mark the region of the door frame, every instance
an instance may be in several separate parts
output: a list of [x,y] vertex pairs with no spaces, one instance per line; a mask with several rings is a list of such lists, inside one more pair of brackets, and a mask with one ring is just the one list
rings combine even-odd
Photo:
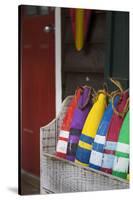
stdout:
[[55,101],[56,115],[56,117],[61,109],[62,99],[62,89],[61,78],[62,80],[61,73],[61,8],[59,7],[55,7]]

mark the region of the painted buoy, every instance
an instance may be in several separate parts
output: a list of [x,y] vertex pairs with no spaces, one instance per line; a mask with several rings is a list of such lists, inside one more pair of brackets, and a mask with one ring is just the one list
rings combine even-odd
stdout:
[[66,158],[67,148],[69,135],[70,127],[74,111],[77,105],[77,101],[80,97],[81,89],[79,88],[76,93],[76,97],[75,95],[71,101],[70,105],[69,105],[66,113],[61,126],[58,138],[56,149],[56,156],[57,156],[61,157],[65,159]]
[[128,174],[129,158],[129,148],[130,150],[129,145],[129,111],[126,115],[120,131],[118,142],[116,147],[115,160],[114,158],[113,170],[112,175],[114,175],[121,178],[126,179]]
[[74,37],[75,42],[75,46],[78,52],[79,51],[83,48],[84,43],[88,30],[90,22],[91,15],[92,11],[87,9],[75,9],[71,8],[70,10],[70,14],[72,23],[72,29]]
[[[118,141],[119,134],[123,121],[124,118],[123,117],[118,115],[115,111],[114,113],[111,120],[108,132],[104,149],[104,153],[102,163],[101,171],[112,174],[113,162],[114,162],[116,146]],[[128,97],[129,97],[129,93],[130,92],[127,91],[123,92],[120,100],[116,108],[119,113],[122,113],[124,110],[127,103]]]
[[77,149],[75,162],[84,166],[88,166],[89,162],[90,155],[92,147],[92,144],[94,140],[94,138],[98,129],[98,127],[103,116],[106,106],[106,93],[105,95],[104,91],[101,91],[98,96],[97,100],[94,104],[88,115],[83,128],[82,130],[82,134],[81,134]]
[[[106,137],[108,130],[109,126],[113,113],[112,101],[111,101],[108,106],[107,109],[106,109],[102,119],[98,128],[98,130],[96,134],[92,148],[91,154],[90,156],[89,167],[99,170],[100,170],[102,163],[103,154],[105,142],[106,142]],[[117,95],[114,100],[114,106],[116,107],[119,100],[119,96]]]
[[82,93],[78,102],[78,104],[74,112],[74,113],[71,124],[70,132],[69,137],[67,150],[67,154],[66,158],[69,160],[74,161],[75,159],[76,152],[78,141],[79,143],[79,137],[80,137],[83,126],[89,111],[92,105],[92,89],[85,86],[83,89]]

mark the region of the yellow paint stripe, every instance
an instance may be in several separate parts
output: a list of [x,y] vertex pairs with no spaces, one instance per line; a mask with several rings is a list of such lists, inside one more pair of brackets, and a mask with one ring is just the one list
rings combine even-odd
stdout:
[[90,150],[92,149],[92,145],[91,145],[80,140],[78,146],[85,149]]
[[75,163],[86,167],[89,165],[84,163],[83,163],[75,159]]

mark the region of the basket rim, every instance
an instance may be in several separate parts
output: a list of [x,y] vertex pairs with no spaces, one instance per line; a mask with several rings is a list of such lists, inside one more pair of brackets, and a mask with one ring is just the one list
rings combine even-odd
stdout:
[[117,177],[110,174],[108,174],[104,172],[97,170],[96,170],[92,168],[83,166],[71,161],[61,158],[53,154],[47,153],[48,152],[43,152],[43,155],[42,156],[50,157],[51,159],[55,159],[61,161],[62,161],[71,165],[75,166],[79,168],[82,168],[88,171],[88,172],[91,171],[93,173],[95,173],[99,175],[105,176],[109,178],[110,178],[115,181],[119,181],[124,183],[128,185],[130,184],[130,181]]

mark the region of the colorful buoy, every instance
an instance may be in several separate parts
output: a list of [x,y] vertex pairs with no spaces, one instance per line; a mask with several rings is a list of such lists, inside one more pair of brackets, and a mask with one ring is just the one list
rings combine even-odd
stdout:
[[127,113],[121,128],[118,141],[116,148],[115,159],[114,158],[113,170],[112,175],[114,175],[121,178],[126,179],[128,174],[129,160],[129,148],[130,150],[129,143],[129,112]]
[[78,102],[78,104],[74,112],[74,113],[71,124],[70,132],[68,141],[67,154],[66,159],[73,161],[75,160],[76,151],[78,142],[79,142],[79,138],[81,134],[82,129],[87,116],[92,106],[92,89],[85,86],[85,87],[82,88],[82,93]]
[[89,162],[90,155],[92,147],[92,144],[94,140],[94,138],[98,129],[98,127],[103,116],[106,106],[106,95],[103,90],[99,94],[97,99],[88,115],[83,128],[82,130],[82,134],[81,134],[77,150],[76,155],[76,157],[75,162],[84,166],[88,166]]
[[67,148],[69,135],[70,127],[74,111],[77,105],[77,102],[80,97],[81,89],[79,88],[76,93],[76,94],[71,101],[70,105],[68,107],[65,117],[64,116],[63,122],[61,126],[58,138],[56,149],[56,156],[57,156],[61,157],[65,159],[66,158]]
[[[113,162],[114,162],[116,147],[117,144],[120,131],[124,118],[125,117],[120,116],[115,112],[112,117],[109,128],[108,132],[104,149],[104,153],[102,163],[101,171],[112,174]],[[124,91],[126,92],[123,92],[120,100],[116,108],[116,110],[120,113],[122,113],[124,110],[128,100],[129,96],[129,92],[128,91]]]
[[91,15],[92,11],[87,9],[78,9],[80,8],[75,9],[71,8],[70,10],[70,14],[72,22],[72,28],[75,42],[75,46],[77,50],[78,51],[79,51],[83,48],[84,42],[86,37],[90,22]]
[[[107,109],[106,109],[102,119],[98,128],[98,130],[96,134],[92,148],[91,154],[90,156],[89,167],[99,170],[100,170],[102,163],[103,154],[105,142],[106,142],[106,137],[108,130],[109,126],[113,113],[112,101],[111,101],[108,106]],[[114,106],[116,107],[118,103],[119,99],[119,96],[117,95],[114,100]]]

